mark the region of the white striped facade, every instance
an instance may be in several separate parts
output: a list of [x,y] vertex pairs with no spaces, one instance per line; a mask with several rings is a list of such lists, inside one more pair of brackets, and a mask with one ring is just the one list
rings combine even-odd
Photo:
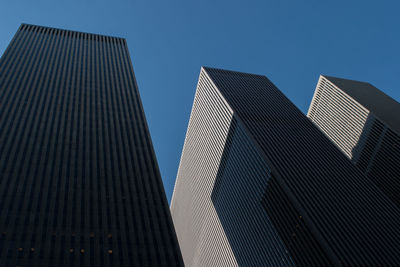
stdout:
[[[270,81],[264,76],[203,67],[201,71],[170,208],[184,260],[186,266],[325,266],[399,264],[400,234],[397,230],[400,217],[400,210],[342,154],[336,146]],[[380,127],[372,123],[371,128]],[[346,109],[345,105],[336,109]],[[365,158],[363,150],[360,157]],[[367,123],[369,114],[365,114]]]
[[[399,125],[392,114],[400,114],[400,104],[384,94],[370,84],[331,77],[326,77],[321,75],[318,82],[307,116],[343,153],[395,203],[400,207],[400,140]],[[356,90],[364,90],[367,97],[363,98],[364,102],[356,99],[358,93],[354,91],[351,87],[360,87]]]
[[[263,266],[267,262],[271,265],[280,266],[289,266],[294,264],[278,234],[271,222],[261,203],[270,175],[269,169],[265,162],[258,153],[242,125],[203,68],[202,67],[185,141],[171,204],[171,212],[184,260],[186,266]],[[224,150],[230,148],[229,154]]]
[[368,110],[361,105],[323,76],[321,74],[307,116],[338,146],[349,159],[351,159],[356,155],[353,155],[353,151],[359,142],[361,136],[365,125],[370,114]]
[[[213,248],[209,260],[223,259],[232,266],[238,265],[229,250],[229,244],[224,235],[216,213],[211,202],[211,194],[215,180],[206,178],[216,176],[232,117],[232,112],[215,90],[206,90],[212,86],[202,70],[198,84],[182,155],[171,203],[171,214],[173,214],[174,225],[178,228],[177,234],[186,267],[204,264],[207,259],[202,259],[201,256],[212,236],[216,237],[213,243],[218,249]],[[222,116],[212,116],[217,109]],[[191,164],[194,160],[198,164]]]

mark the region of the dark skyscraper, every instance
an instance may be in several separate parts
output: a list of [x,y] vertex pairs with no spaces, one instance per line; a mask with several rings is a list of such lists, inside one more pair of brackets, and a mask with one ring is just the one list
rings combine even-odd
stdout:
[[138,91],[125,39],[65,30],[22,24],[0,60],[0,266],[166,266],[182,265],[182,260]]
[[171,211],[185,264],[191,266],[328,266],[333,265],[362,266],[384,264],[400,265],[400,234],[399,230],[400,210],[370,181],[353,165],[329,139],[264,76],[207,68],[202,68],[200,75],[171,203]]
[[400,207],[400,104],[396,101],[369,83],[325,76],[320,75],[313,99],[308,112],[308,117],[342,150],[345,155],[395,203]]

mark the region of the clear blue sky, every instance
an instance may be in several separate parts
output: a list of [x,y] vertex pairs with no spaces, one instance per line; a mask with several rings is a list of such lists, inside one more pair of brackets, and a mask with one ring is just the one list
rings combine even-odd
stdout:
[[200,68],[203,65],[266,75],[305,113],[308,109],[319,75],[323,74],[370,82],[398,101],[400,97],[399,79],[400,75],[400,1],[361,1],[281,0],[203,1],[181,0],[139,1],[103,0],[89,1],[31,0],[27,1],[3,0],[0,6],[0,55],[4,51],[21,22],[123,37],[127,39],[143,103],[159,164],[168,200],[171,198]]

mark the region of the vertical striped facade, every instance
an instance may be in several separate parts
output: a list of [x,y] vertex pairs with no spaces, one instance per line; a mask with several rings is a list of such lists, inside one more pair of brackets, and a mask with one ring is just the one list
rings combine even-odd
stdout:
[[400,233],[397,226],[400,219],[400,210],[388,200],[374,184],[365,180],[363,175],[311,121],[305,116],[264,76],[202,67],[201,70],[171,203],[171,211],[185,264],[189,266],[328,266],[380,264],[400,264]]
[[308,112],[308,116],[320,130],[326,134],[360,170],[378,186],[396,205],[400,207],[400,104],[373,86],[368,83],[337,78],[321,75],[318,82],[311,105]]
[[125,39],[31,25],[22,24],[0,60],[0,266],[179,266],[183,264],[151,141]]

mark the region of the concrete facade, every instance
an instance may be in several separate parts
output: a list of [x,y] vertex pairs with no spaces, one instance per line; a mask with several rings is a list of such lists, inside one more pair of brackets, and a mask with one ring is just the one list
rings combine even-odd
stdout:
[[400,219],[400,210],[371,182],[366,180],[361,171],[351,163],[331,141],[264,76],[203,67],[201,70],[177,176],[176,183],[171,203],[171,211],[186,266],[328,266],[380,264],[399,264],[400,234],[397,230]]
[[358,168],[382,190],[396,205],[400,208],[400,104],[369,83],[325,76],[321,74],[307,115],[310,119]]

